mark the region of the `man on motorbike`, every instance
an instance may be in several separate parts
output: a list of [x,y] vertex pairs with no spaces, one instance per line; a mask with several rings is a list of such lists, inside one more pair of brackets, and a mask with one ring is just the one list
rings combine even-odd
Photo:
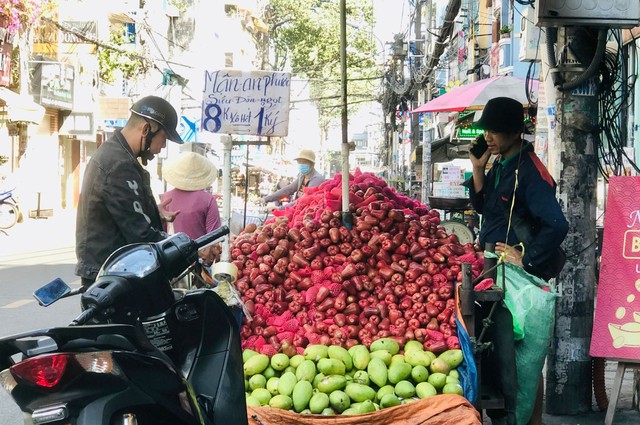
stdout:
[[154,96],[147,96],[137,101],[131,108],[131,114],[124,128],[115,131],[112,137],[103,143],[89,162],[85,173],[77,211],[76,234],[76,252],[78,260],[75,272],[80,277],[84,286],[89,286],[94,282],[101,266],[108,256],[117,249],[129,243],[160,241],[167,236],[163,231],[163,221],[171,222],[178,212],[167,212],[164,208],[172,199],[166,199],[157,205],[150,186],[150,176],[137,159],[144,165],[164,148],[168,139],[182,145],[183,141],[177,132],[178,118],[175,109],[164,99]]

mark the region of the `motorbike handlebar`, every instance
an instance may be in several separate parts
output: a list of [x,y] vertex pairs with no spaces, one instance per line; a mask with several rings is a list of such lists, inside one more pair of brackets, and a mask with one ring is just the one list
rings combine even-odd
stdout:
[[95,307],[90,307],[82,312],[77,318],[72,321],[70,326],[79,326],[84,324],[93,318],[97,312],[97,308]]
[[230,233],[229,226],[224,225],[213,231],[194,240],[195,245],[196,244],[197,248],[201,248]]

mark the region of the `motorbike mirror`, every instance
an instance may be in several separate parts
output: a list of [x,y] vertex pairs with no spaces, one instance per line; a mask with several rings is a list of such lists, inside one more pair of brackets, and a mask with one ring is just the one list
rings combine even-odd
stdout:
[[71,292],[71,288],[60,278],[56,278],[56,279],[50,282],[38,289],[34,291],[33,295],[40,305],[45,306],[50,305],[56,301],[67,296]]

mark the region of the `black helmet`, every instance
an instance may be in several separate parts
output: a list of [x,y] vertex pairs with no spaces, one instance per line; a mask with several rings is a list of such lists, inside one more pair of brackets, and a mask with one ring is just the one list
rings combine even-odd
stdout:
[[180,144],[185,143],[176,130],[178,123],[178,119],[176,111],[171,104],[164,99],[156,96],[147,96],[135,102],[131,108],[131,112],[144,118],[152,120],[158,123],[165,131],[167,135],[167,139]]

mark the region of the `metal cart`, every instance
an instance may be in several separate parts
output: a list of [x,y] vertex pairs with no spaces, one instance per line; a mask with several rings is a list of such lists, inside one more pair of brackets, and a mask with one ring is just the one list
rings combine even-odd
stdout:
[[[478,376],[478,396],[475,406],[480,412],[486,409],[504,409],[504,401],[502,395],[482,383],[482,362],[483,352],[489,348],[492,343],[484,340],[486,330],[491,324],[491,318],[494,310],[504,298],[504,290],[495,284],[491,289],[479,291],[474,290],[474,286],[485,278],[493,278],[496,282],[497,268],[497,259],[485,257],[484,271],[477,279],[472,279],[471,263],[462,263],[462,281],[460,289],[456,294],[460,307],[462,317],[470,339]],[[477,303],[491,303],[491,310],[488,316],[481,321],[482,325],[478,326],[478,315]],[[493,251],[493,244],[487,244],[486,250]]]

